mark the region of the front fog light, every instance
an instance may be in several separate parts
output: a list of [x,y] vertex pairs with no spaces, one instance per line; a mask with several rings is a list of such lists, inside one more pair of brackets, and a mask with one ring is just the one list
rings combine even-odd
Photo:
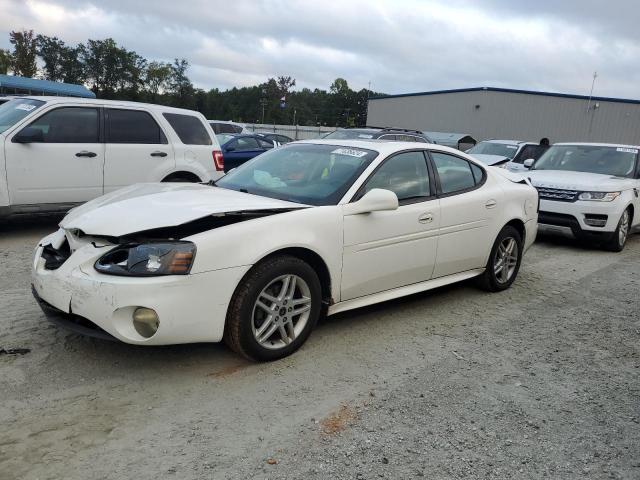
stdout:
[[159,319],[157,313],[152,309],[141,307],[137,307],[132,316],[134,328],[140,335],[146,338],[152,337],[158,329],[159,325]]

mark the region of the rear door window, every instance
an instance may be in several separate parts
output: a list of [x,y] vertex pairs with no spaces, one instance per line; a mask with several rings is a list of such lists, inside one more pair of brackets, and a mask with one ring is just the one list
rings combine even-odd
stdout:
[[[440,182],[441,190],[443,194],[451,194],[468,190],[474,188],[476,184],[476,174],[472,170],[472,165],[467,160],[451,155],[432,151],[431,156],[435,165]],[[474,165],[476,169],[481,170]]]
[[183,144],[192,145],[212,145],[211,137],[200,119],[196,116],[190,115],[171,113],[163,113],[164,118],[167,120],[178,136]]
[[29,127],[42,130],[44,143],[99,143],[99,112],[97,108],[75,107],[61,107],[46,113],[29,125]]
[[119,109],[106,109],[107,137],[107,143],[144,144],[167,144],[166,137],[157,123],[149,113],[142,111]]
[[257,150],[260,148],[256,139],[251,137],[242,137],[238,138],[235,146],[237,151],[244,151]]

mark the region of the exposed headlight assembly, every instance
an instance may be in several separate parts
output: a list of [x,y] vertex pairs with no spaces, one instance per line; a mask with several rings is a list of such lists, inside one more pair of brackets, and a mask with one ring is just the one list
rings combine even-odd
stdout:
[[196,253],[196,248],[193,243],[184,241],[163,242],[140,244],[133,244],[118,246],[101,257],[94,265],[95,269],[102,273],[114,275],[129,276],[185,275],[189,273]]
[[579,194],[578,199],[580,200],[593,201],[597,201],[610,202],[616,199],[622,192],[583,192]]

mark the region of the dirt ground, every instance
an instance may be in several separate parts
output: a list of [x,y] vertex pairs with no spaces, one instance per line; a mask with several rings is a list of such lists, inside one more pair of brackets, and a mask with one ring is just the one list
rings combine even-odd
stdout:
[[[0,480],[92,479],[355,478],[640,478],[640,235],[631,238],[624,253],[614,254],[583,247],[564,239],[542,238],[527,254],[518,280],[510,291],[489,295],[466,283],[339,315],[322,322],[298,354],[271,364],[250,364],[229,352],[222,344],[145,348],[84,338],[49,325],[31,296],[29,275],[31,251],[39,238],[55,228],[56,219],[37,219],[0,226]],[[1,353],[16,348],[31,349],[25,354]]]

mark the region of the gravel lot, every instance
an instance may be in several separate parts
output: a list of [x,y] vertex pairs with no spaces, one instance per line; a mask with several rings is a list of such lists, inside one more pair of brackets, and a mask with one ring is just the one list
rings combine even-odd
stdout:
[[289,358],[271,364],[249,364],[217,344],[145,348],[78,337],[47,324],[29,291],[30,254],[37,239],[55,228],[56,219],[37,219],[0,226],[0,349],[29,348],[26,354],[0,354],[0,479],[78,479],[367,478],[640,478],[640,235],[631,238],[624,253],[615,254],[589,249],[563,239],[543,238],[529,252],[514,288],[499,294],[487,294],[466,283],[332,317],[321,324],[301,351]]

